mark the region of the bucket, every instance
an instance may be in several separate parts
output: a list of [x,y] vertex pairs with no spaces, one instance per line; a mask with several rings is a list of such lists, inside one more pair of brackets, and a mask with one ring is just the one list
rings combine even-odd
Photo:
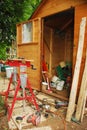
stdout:
[[58,83],[56,87],[56,89],[61,91],[62,90],[63,90],[64,85],[64,81],[63,80],[59,82]]
[[7,67],[6,70],[6,77],[9,78],[10,78],[12,73],[13,73],[13,67]]
[[53,76],[51,81],[54,83],[55,83],[59,80],[60,80],[57,76]]
[[42,82],[42,90],[46,90],[48,86],[48,83],[44,82]]

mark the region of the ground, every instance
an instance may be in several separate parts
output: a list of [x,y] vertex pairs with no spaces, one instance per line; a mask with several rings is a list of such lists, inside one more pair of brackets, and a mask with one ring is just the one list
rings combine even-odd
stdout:
[[0,130],[9,130],[8,122],[7,117],[8,116],[3,115],[5,116],[0,117]]
[[[51,107],[51,109],[47,111],[46,109],[41,110],[41,120],[39,124],[37,125],[39,126],[34,126],[32,123],[28,124],[26,124],[24,120],[27,120],[25,119],[27,118],[23,119],[22,124],[22,130],[87,130],[87,116],[85,115],[82,123],[77,123],[72,121],[70,122],[66,122],[65,120],[67,109],[67,107],[61,107],[57,109],[56,110],[53,104]],[[16,127],[20,125],[18,124],[16,125],[14,121],[12,122],[12,120],[9,122],[8,123],[7,117],[5,114],[4,116],[0,116],[0,130],[7,130],[9,126],[9,130],[15,130],[19,129]],[[47,98],[49,101],[47,102],[55,100],[55,98],[47,95],[43,93],[39,92],[36,94],[35,92],[37,98],[40,99],[42,102],[43,98]],[[7,89],[9,80],[5,79],[0,77],[0,82],[1,88],[0,86],[0,91],[3,91]],[[17,117],[19,113],[21,115],[20,113],[22,112],[22,107],[21,103],[19,108],[19,106],[16,106],[16,107],[13,112],[12,115],[15,121],[15,117]],[[25,113],[27,113],[29,111],[31,113],[33,109],[33,113],[35,110],[30,106],[29,105],[29,104],[26,105],[26,109]],[[17,105],[20,105],[19,104],[19,102],[17,102]],[[21,114],[23,115],[24,113]],[[39,102],[39,100],[37,101]]]

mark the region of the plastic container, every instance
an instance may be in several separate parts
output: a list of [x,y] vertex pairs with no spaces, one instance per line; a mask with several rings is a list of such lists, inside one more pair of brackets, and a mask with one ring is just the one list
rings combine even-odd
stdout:
[[25,65],[20,65],[20,72],[26,72],[27,68],[27,66]]
[[48,83],[44,82],[42,82],[42,90],[46,90],[48,86]]
[[52,82],[51,81],[50,85],[52,88],[56,88],[56,83]]
[[53,76],[51,81],[54,83],[55,83],[59,80],[60,80],[58,77],[54,75],[55,76]]
[[26,87],[27,83],[27,74],[20,74],[21,85],[22,89],[24,87]]
[[59,82],[58,83],[56,87],[56,89],[61,91],[62,90],[63,90],[64,85],[64,81],[62,80]]
[[7,67],[6,70],[6,77],[9,78],[10,78],[12,73],[13,73],[13,67]]
[[13,77],[13,81],[16,82],[17,82],[17,67],[13,67],[13,73],[14,73]]
[[60,80],[57,76],[54,75],[51,80],[51,87],[56,88],[57,85]]

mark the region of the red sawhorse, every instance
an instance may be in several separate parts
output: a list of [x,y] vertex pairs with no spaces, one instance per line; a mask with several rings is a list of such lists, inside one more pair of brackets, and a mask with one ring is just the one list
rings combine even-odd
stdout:
[[[16,100],[26,100],[34,104],[32,105],[35,105],[36,109],[39,110],[39,107],[36,101],[35,95],[34,94],[30,83],[27,77],[26,89],[27,87],[28,91],[29,89],[30,95],[28,95],[25,90],[24,92],[24,96],[22,97],[17,97],[17,95],[19,91],[21,88],[20,89],[21,83],[20,77],[17,73],[17,83],[15,87],[15,91],[12,103],[11,102],[11,106],[9,106],[7,99],[8,99],[9,93],[11,90],[12,92],[11,88],[11,84],[13,80],[14,73],[12,73],[11,77],[9,82],[7,91],[3,94],[5,94],[5,103],[8,110],[8,120],[10,120],[10,118],[11,118],[14,107]],[[18,60],[20,59],[16,60],[8,60],[6,63],[7,65],[15,67],[20,67],[21,65],[29,67],[31,66],[30,61],[26,61],[22,62],[22,60]]]

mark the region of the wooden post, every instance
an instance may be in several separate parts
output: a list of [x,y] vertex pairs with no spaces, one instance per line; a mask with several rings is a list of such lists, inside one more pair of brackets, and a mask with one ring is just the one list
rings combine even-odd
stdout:
[[81,65],[82,56],[84,43],[85,28],[86,24],[86,17],[82,18],[82,20],[80,24],[80,30],[79,34],[80,32],[79,37],[78,49],[77,53],[76,62],[74,72],[72,84],[71,88],[71,92],[70,95],[68,108],[66,117],[66,121],[70,121],[75,108],[75,103],[77,91],[78,84],[79,78],[80,69]]
[[53,52],[52,54],[53,50],[52,51],[53,43],[53,29],[49,30],[51,31],[50,38],[50,58],[49,65],[50,65],[49,69],[49,73],[52,74],[52,56]]
[[[81,84],[79,96],[77,106],[75,117],[77,120],[80,120],[81,119],[82,121],[83,118],[84,110],[86,100],[87,92],[87,49],[86,51],[86,57],[85,66],[82,79],[82,83]],[[81,116],[82,114],[82,119],[81,118]]]

